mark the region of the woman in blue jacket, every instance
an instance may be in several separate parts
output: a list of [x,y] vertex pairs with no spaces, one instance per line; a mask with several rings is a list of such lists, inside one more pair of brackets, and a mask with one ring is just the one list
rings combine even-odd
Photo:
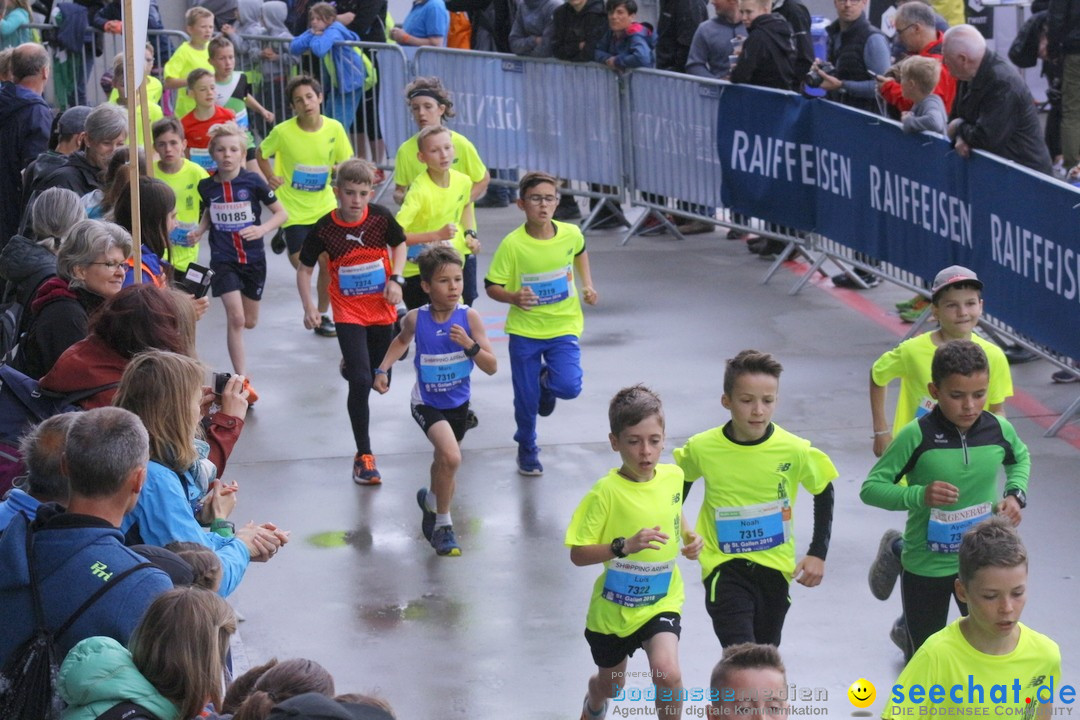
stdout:
[[239,585],[250,561],[267,561],[288,539],[288,534],[268,523],[257,526],[251,522],[237,530],[228,518],[236,504],[236,484],[226,485],[217,477],[218,469],[207,459],[209,446],[198,437],[204,407],[216,398],[228,419],[241,424],[248,405],[243,376],[232,375],[218,396],[202,385],[204,369],[196,360],[173,352],[150,351],[136,356],[125,369],[113,403],[138,415],[149,433],[150,451],[146,482],[134,509],[125,518],[121,528],[129,542],[163,546],[175,541],[198,542],[213,549],[221,560],[223,575],[219,593],[226,597]]
[[326,115],[340,122],[350,133],[355,120],[357,107],[363,99],[367,74],[363,55],[359,48],[338,44],[348,42],[359,42],[359,36],[337,20],[337,12],[334,6],[324,1],[312,6],[309,11],[309,29],[292,41],[289,51],[296,56],[308,50],[321,59],[325,87],[329,88],[326,97]]

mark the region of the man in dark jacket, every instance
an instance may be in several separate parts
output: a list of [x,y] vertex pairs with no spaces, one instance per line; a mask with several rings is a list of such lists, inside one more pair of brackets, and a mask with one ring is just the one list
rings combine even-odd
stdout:
[[[124,588],[105,593],[64,633],[54,639],[61,658],[80,640],[94,636],[109,636],[124,644],[154,598],[173,586],[167,575],[159,569],[141,568],[120,579],[121,574],[141,564],[144,559],[124,546],[119,524],[136,503],[144,483],[149,453],[148,436],[138,416],[119,408],[101,408],[83,413],[71,424],[64,450],[63,466],[71,487],[67,511],[56,503],[39,507],[36,520],[30,525],[21,513],[17,514],[0,537],[0,607],[4,607],[5,621],[0,624],[0,664],[6,664],[20,645],[32,635],[35,622],[31,595],[28,556],[34,561],[47,628],[57,630],[87,599],[113,582],[121,582]],[[28,535],[32,540],[32,549],[27,546]]]
[[883,109],[878,100],[876,79],[870,75],[884,75],[890,65],[890,59],[888,42],[880,30],[870,24],[865,13],[869,0],[833,0],[838,19],[828,26],[828,60],[836,68],[832,74],[819,71],[823,79],[821,88],[827,91],[829,100],[867,111],[880,114]]
[[1002,58],[986,48],[986,41],[976,28],[969,25],[960,25],[949,29],[944,36],[943,53],[945,65],[958,81],[957,95],[947,133],[960,156],[967,157],[972,149],[984,150],[1049,175],[1052,171],[1049,153],[1041,135],[1041,129],[1031,93],[1017,71]]
[[[49,149],[32,160],[25,170],[22,177],[23,189],[22,203],[24,209],[28,206],[32,188],[39,178],[50,174],[64,164],[72,153],[84,149],[85,139],[85,120],[93,108],[86,106],[72,106],[55,120],[49,143]],[[27,225],[22,222],[20,230]]]
[[791,26],[795,52],[794,71],[800,83],[809,71],[815,59],[815,54],[811,29],[811,15],[806,6],[799,0],[774,0],[772,12],[781,15]]
[[52,109],[42,96],[50,74],[49,54],[43,47],[29,42],[14,48],[11,61],[12,83],[4,85],[0,91],[0,198],[0,249],[18,230],[23,210],[21,173],[37,156],[46,153],[53,120]]
[[661,0],[660,4],[655,53],[657,69],[682,73],[686,72],[686,65],[693,38],[698,26],[708,18],[707,8],[704,0]]
[[1050,62],[1058,64],[1063,69],[1062,96],[1061,142],[1065,169],[1072,168],[1080,161],[1080,0],[1050,0],[1048,10],[1047,41],[1047,55]]
[[573,62],[593,62],[596,44],[608,28],[603,0],[570,0],[555,10],[552,19],[554,28],[552,46],[553,57]]
[[[552,53],[555,58],[571,62],[593,62],[597,44],[608,28],[608,23],[603,0],[569,0],[557,8],[552,16]],[[554,219],[567,221],[581,218],[582,214],[573,194],[561,191],[559,203],[554,215]],[[596,200],[592,199],[589,204],[595,205]],[[598,190],[600,186],[593,186],[593,190]],[[563,187],[567,187],[564,180]]]
[[748,31],[747,39],[743,44],[741,53],[731,73],[731,82],[785,90],[794,90],[797,84],[794,68],[795,53],[790,24],[779,15],[771,12],[771,0],[740,0],[740,15]]

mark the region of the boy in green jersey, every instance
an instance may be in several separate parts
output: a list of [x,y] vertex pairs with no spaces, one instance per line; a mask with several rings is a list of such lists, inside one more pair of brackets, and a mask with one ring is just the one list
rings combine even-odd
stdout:
[[219,35],[210,41],[208,48],[209,61],[214,69],[215,103],[235,113],[235,122],[247,133],[246,168],[253,172],[260,173],[255,157],[255,142],[248,111],[256,112],[266,123],[273,125],[275,118],[274,114],[261,105],[251,93],[251,87],[245,73],[235,70],[235,46],[225,35]]
[[[430,299],[423,289],[417,259],[422,251],[431,244],[449,244],[464,258],[468,253],[479,251],[480,245],[475,228],[474,212],[470,197],[473,182],[468,176],[453,169],[455,151],[449,129],[440,125],[425,128],[419,133],[417,157],[426,165],[425,171],[416,176],[395,219],[404,230],[408,249],[404,277],[403,301],[410,311],[428,303]],[[476,298],[474,280],[472,296],[466,283],[461,301],[470,307]]]
[[1020,618],[1027,598],[1028,560],[1026,550],[1011,522],[999,516],[982,521],[963,535],[958,554],[958,576],[954,581],[956,596],[969,607],[969,613],[929,637],[908,663],[893,686],[891,698],[880,717],[886,719],[927,714],[928,709],[937,715],[981,715],[1029,719],[1051,717],[1055,687],[1062,688],[1060,649],[1054,641],[1022,624]]
[[571,548],[571,560],[577,567],[604,563],[604,571],[595,581],[587,615],[585,635],[598,670],[590,679],[581,720],[600,720],[606,716],[609,699],[616,696],[626,676],[627,659],[639,648],[645,648],[656,690],[657,717],[680,718],[682,708],[678,645],[684,590],[676,559],[681,538],[683,556],[695,560],[702,548],[701,537],[687,529],[682,514],[683,475],[677,466],[659,463],[665,440],[664,416],[659,396],[640,384],[619,391],[609,404],[610,444],[619,453],[623,464],[600,479],[578,505],[565,536],[565,544]]
[[174,111],[175,117],[180,118],[193,110],[195,106],[195,100],[182,90],[187,87],[187,79],[191,71],[200,68],[212,71],[207,46],[214,33],[214,14],[206,8],[197,5],[188,9],[185,14],[185,27],[190,40],[182,42],[163,67],[164,89],[181,90],[177,93]]
[[[939,324],[939,330],[925,333],[905,341],[879,357],[871,369],[870,400],[874,432],[874,454],[879,458],[891,441],[893,434],[906,424],[929,413],[935,402],[927,393],[927,386],[930,381],[930,366],[935,349],[952,340],[970,340],[981,346],[988,357],[990,375],[987,402],[989,412],[1003,414],[1004,401],[1014,393],[1007,358],[1000,348],[974,334],[983,311],[982,283],[974,272],[965,267],[954,265],[941,270],[936,276],[932,288],[932,315]],[[896,378],[900,378],[900,391],[892,427],[888,426],[885,413],[886,391],[888,384]]]
[[[873,453],[879,458],[891,442],[894,434],[907,423],[929,413],[935,402],[928,394],[931,363],[936,348],[952,340],[970,340],[980,345],[987,355],[989,365],[988,408],[990,412],[1004,415],[1004,400],[1014,393],[1008,361],[1000,348],[974,334],[983,310],[982,283],[974,272],[965,267],[954,265],[939,271],[932,284],[931,311],[940,328],[907,340],[880,356],[871,369],[870,399],[873,427]],[[883,601],[890,597],[901,569],[902,542],[900,533],[890,528],[882,537],[876,557],[870,568],[868,578],[872,595]],[[901,381],[892,428],[888,426],[886,418],[886,393],[888,384],[897,377]],[[912,651],[907,646],[905,620],[902,615],[894,624],[891,638],[909,657]]]
[[[831,482],[838,474],[831,460],[808,441],[788,432],[771,422],[778,396],[781,364],[769,354],[745,349],[726,363],[721,404],[731,412],[731,420],[723,426],[697,434],[673,454],[689,485],[703,476],[705,495],[696,526],[705,543],[700,559],[706,594],[706,607],[722,647],[749,642],[779,646],[785,617],[790,605],[789,586],[792,579],[807,587],[817,587],[823,578],[831,529],[834,494]],[[814,496],[814,531],[807,555],[796,564],[793,512],[800,484]]]
[[518,207],[525,212],[527,222],[503,239],[493,256],[485,281],[485,289],[491,300],[511,304],[504,328],[508,335],[515,411],[518,472],[526,477],[543,474],[537,443],[536,418],[553,414],[557,399],[573,399],[581,393],[582,379],[579,338],[583,329],[583,316],[575,280],[575,272],[582,285],[581,294],[586,304],[595,305],[599,297],[593,287],[589,259],[582,233],[576,225],[553,221],[552,217],[559,198],[556,178],[543,173],[529,172],[519,182]]
[[[861,486],[860,497],[867,504],[890,510],[907,510],[908,516],[903,538],[901,592],[910,652],[916,652],[928,637],[945,626],[957,571],[957,555],[964,532],[996,511],[1018,525],[1026,500],[1030,463],[1028,450],[1006,418],[985,411],[989,374],[987,357],[979,345],[967,340],[954,340],[938,348],[934,354],[928,391],[937,404],[928,414],[905,425]],[[1006,478],[1004,498],[999,501],[996,478],[1004,465]],[[960,596],[955,597],[962,614],[968,611]],[[898,482],[906,476],[906,487]]]
[[189,233],[197,228],[200,220],[200,201],[197,184],[209,176],[206,170],[185,157],[186,142],[182,125],[176,117],[167,117],[155,122],[152,127],[154,148],[158,158],[156,166],[157,176],[172,188],[176,197],[176,228],[170,233],[171,249],[169,259],[175,271],[180,275],[198,258],[199,244],[196,240],[189,238]]
[[[295,116],[277,124],[259,146],[256,153],[257,162],[270,188],[275,190],[289,213],[289,220],[271,242],[271,247],[276,254],[288,250],[290,261],[294,268],[299,266],[300,251],[307,236],[318,221],[338,206],[331,184],[331,176],[337,166],[354,155],[348,136],[342,124],[322,114],[323,90],[320,82],[307,74],[291,78],[285,92]],[[322,320],[313,332],[324,337],[336,337],[336,328],[329,314],[330,307],[328,258],[324,253],[318,260],[317,305]]]

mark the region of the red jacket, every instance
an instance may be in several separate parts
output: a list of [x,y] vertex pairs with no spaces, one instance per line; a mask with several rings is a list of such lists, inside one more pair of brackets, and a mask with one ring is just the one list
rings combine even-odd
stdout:
[[[39,380],[41,387],[50,391],[68,394],[120,381],[129,360],[114,350],[98,337],[93,334],[69,347],[58,359],[51,370]],[[238,439],[243,426],[243,420],[220,412],[203,422],[206,440],[210,446],[209,460],[218,468],[218,477],[223,476],[227,459]],[[112,405],[117,388],[113,387],[102,391],[80,402],[79,406],[86,410]]]
[[[938,30],[936,39],[925,46],[917,53],[921,56],[934,58],[941,63],[941,71],[939,81],[933,93],[942,98],[947,115],[951,114],[952,105],[956,95],[957,85],[955,79],[944,65],[942,53],[943,33]],[[903,97],[900,83],[893,80],[889,80],[881,85],[880,93],[887,102],[902,111],[909,111],[914,106],[911,101]]]

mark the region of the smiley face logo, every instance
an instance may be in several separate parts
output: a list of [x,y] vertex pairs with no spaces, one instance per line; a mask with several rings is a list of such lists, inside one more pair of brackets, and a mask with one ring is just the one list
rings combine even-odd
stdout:
[[873,684],[864,678],[860,678],[851,685],[848,690],[848,697],[853,706],[860,708],[867,708],[872,704],[876,698],[876,689]]

